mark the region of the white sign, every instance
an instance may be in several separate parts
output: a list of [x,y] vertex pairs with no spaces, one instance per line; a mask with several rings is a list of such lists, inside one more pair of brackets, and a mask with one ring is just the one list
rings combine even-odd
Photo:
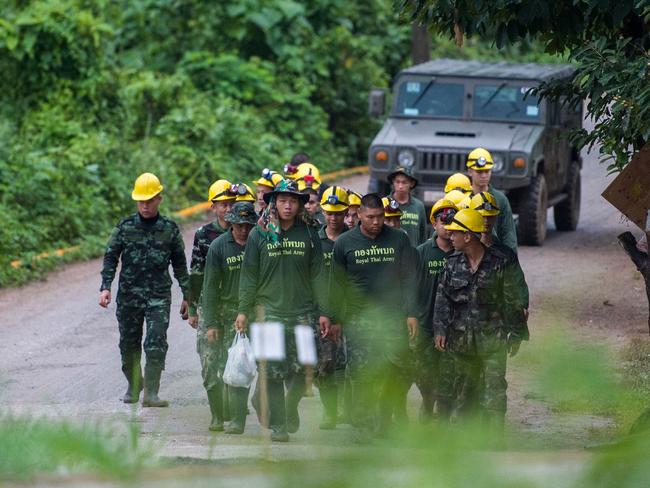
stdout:
[[415,116],[417,116],[419,113],[419,109],[415,108],[404,108],[404,115]]
[[252,323],[250,327],[251,331],[251,342],[253,349],[254,355],[257,360],[262,360],[279,361],[284,360],[286,355],[285,348],[284,325],[277,322],[267,322],[265,323]]
[[295,328],[295,335],[298,358],[299,363],[306,365],[316,365],[317,359],[316,347],[313,328],[307,325],[297,325]]

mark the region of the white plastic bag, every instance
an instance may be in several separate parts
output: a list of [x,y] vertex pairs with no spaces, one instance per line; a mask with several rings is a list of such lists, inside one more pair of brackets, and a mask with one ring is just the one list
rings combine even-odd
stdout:
[[228,356],[224,371],[223,378],[224,383],[234,387],[241,387],[246,388],[250,386],[254,379],[257,372],[257,368],[255,358],[252,347],[248,338],[244,333],[237,332],[234,338],[231,346],[228,350]]

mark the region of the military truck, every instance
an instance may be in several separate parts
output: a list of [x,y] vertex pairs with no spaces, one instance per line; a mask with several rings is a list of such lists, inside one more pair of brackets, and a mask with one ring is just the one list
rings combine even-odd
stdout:
[[[465,172],[466,155],[475,147],[483,147],[492,153],[494,161],[492,184],[507,194],[514,212],[518,217],[518,239],[520,244],[541,245],[545,238],[547,226],[547,208],[553,207],[555,226],[560,231],[576,230],[579,218],[582,162],[579,151],[572,146],[567,136],[570,130],[580,128],[582,121],[582,107],[575,111],[562,101],[541,100],[530,91],[542,81],[570,77],[574,71],[570,65],[519,64],[439,59],[405,69],[398,74],[393,84],[391,110],[383,126],[372,142],[368,153],[370,173],[369,191],[388,192],[387,176],[399,165],[413,168],[419,182],[415,194],[429,206],[441,196],[441,191],[448,176],[457,172]],[[376,117],[384,116],[386,101],[385,90],[371,90],[369,101],[369,113]]]

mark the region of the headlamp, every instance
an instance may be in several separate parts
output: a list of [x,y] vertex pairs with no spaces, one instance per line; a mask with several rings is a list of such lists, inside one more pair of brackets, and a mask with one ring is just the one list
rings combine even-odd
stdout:
[[457,211],[455,209],[451,208],[446,208],[439,210],[434,216],[435,219],[440,218],[443,223],[443,224],[447,225],[451,224],[455,215]]

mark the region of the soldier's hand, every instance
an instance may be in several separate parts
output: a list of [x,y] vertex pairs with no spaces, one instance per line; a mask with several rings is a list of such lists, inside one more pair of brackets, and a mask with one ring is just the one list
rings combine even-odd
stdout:
[[198,325],[198,315],[190,315],[188,318],[188,323],[192,328],[196,329]]
[[508,349],[509,355],[510,357],[514,357],[518,352],[521,344],[521,341],[513,341],[508,343]]
[[247,331],[247,318],[245,314],[239,313],[235,321],[235,327],[236,331],[244,333]]
[[339,324],[332,324],[330,327],[329,335],[333,341],[337,342],[340,340],[341,336],[341,325]]
[[181,318],[184,320],[188,320],[188,314],[189,306],[187,301],[183,300],[181,304],[180,311]]
[[100,292],[99,305],[104,308],[107,308],[108,306],[111,302],[111,294],[110,290],[105,289]]
[[436,349],[440,351],[445,351],[446,347],[446,336],[436,335],[434,340]]
[[212,344],[218,341],[219,337],[219,333],[218,329],[208,329],[206,335],[208,343]]
[[418,333],[418,322],[417,318],[413,317],[407,317],[407,325],[409,336],[410,339],[414,339],[417,337]]
[[328,336],[330,332],[331,324],[331,322],[329,318],[325,316],[320,316],[319,319],[320,333],[322,338],[324,338]]

